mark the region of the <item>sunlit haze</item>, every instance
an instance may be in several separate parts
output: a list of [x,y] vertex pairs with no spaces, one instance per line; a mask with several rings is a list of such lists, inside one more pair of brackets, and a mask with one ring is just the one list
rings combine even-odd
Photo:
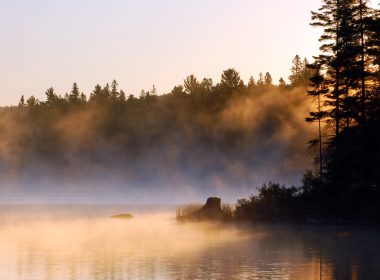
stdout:
[[380,243],[380,0],[287,0],[0,0],[0,75],[2,83],[0,94],[0,280],[51,280],[191,279],[208,280],[253,279],[294,280],[380,279],[379,253]]
[[96,83],[103,84],[116,79],[121,87],[128,94],[138,95],[142,89],[148,90],[155,84],[159,94],[169,92],[175,84],[181,84],[187,75],[194,74],[199,78],[210,77],[217,83],[223,70],[232,67],[236,68],[245,82],[251,74],[256,78],[260,72],[270,71],[276,84],[281,76],[287,78],[292,59],[297,53],[302,57],[312,58],[318,51],[318,38],[320,31],[309,26],[311,10],[317,10],[321,1],[279,0],[260,1],[256,0],[209,0],[181,1],[169,0],[155,1],[143,0],[139,1],[123,0],[102,1],[98,0],[60,1],[37,0],[31,1],[12,0],[14,1],[0,1],[0,74],[2,81],[0,105],[16,105],[22,94],[28,96],[33,95],[40,99],[45,100],[44,91],[51,85],[60,95],[70,91],[73,82],[77,82],[81,90],[87,94],[91,91]]

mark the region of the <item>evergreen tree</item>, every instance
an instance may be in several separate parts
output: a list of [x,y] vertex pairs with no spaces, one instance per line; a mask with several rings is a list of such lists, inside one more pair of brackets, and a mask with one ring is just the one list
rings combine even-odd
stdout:
[[257,86],[263,86],[265,83],[264,78],[262,72],[259,73],[259,78],[257,82]]
[[323,33],[319,40],[323,43],[320,48],[321,54],[316,59],[316,64],[322,69],[326,71],[326,77],[324,80],[325,86],[333,89],[325,94],[325,105],[331,108],[328,115],[335,121],[335,143],[338,144],[342,117],[342,99],[344,94],[348,92],[343,83],[348,81],[344,76],[348,58],[345,55],[347,48],[349,48],[351,38],[348,36],[350,28],[348,15],[350,10],[348,0],[323,0],[323,4],[318,12],[312,12],[312,26],[323,28]]
[[77,103],[80,99],[80,93],[79,89],[76,82],[75,84],[74,82],[72,89],[72,90],[69,96],[69,102],[72,103]]
[[296,86],[301,84],[302,82],[302,78],[303,68],[304,66],[301,59],[299,55],[297,54],[293,59],[292,61],[291,74],[289,77],[289,80],[292,86]]
[[118,99],[120,99],[118,100],[124,102],[126,99],[126,95],[124,91],[122,90],[120,90]]
[[194,75],[189,75],[191,76],[186,77],[184,81],[184,84],[185,92],[189,94],[194,94],[198,92],[200,84],[199,83],[197,79]]
[[177,85],[179,86],[176,86],[172,89],[171,94],[175,96],[179,96],[184,95],[186,94],[182,85]]
[[368,56],[368,50],[370,47],[370,40],[367,39],[371,37],[371,23],[375,17],[373,11],[369,8],[367,0],[356,0],[352,5],[353,12],[352,13],[353,28],[354,32],[352,37],[356,39],[355,44],[356,50],[355,54],[357,55],[357,62],[356,66],[358,75],[354,77],[361,81],[357,84],[360,89],[360,119],[359,119],[361,126],[365,129],[366,118],[367,88],[367,79],[370,74],[368,67],[373,62],[367,61],[370,60],[370,56]]
[[319,170],[318,174],[322,183],[323,175],[323,146],[322,127],[322,123],[326,117],[327,112],[323,109],[321,100],[321,96],[323,96],[329,91],[325,84],[323,75],[321,73],[319,65],[314,65],[309,67],[314,69],[315,73],[311,78],[311,83],[312,89],[307,91],[310,96],[315,97],[317,102],[316,111],[309,113],[309,117],[306,118],[306,121],[311,122],[318,122],[318,138],[310,141],[311,146],[318,145],[318,157],[315,162],[319,166]]
[[268,72],[266,72],[264,80],[265,85],[269,87],[272,86],[273,86],[273,80],[271,74]]
[[55,93],[54,89],[51,87],[47,89],[45,93],[47,98],[46,104],[49,105],[54,105],[59,99],[59,98]]
[[27,107],[32,108],[38,106],[40,102],[39,101],[39,100],[32,95],[32,96],[29,97],[26,102]]
[[149,92],[151,96],[156,96],[157,94],[157,90],[155,85],[153,85],[151,90]]
[[102,87],[98,84],[97,84],[92,92],[91,92],[89,101],[94,101],[102,99],[103,95]]
[[211,93],[213,90],[213,80],[210,78],[204,78],[200,84],[200,89],[202,93]]
[[250,76],[248,83],[248,88],[254,88],[256,85],[255,79],[252,77],[254,76]]
[[[379,16],[369,7],[366,0],[324,0],[320,11],[312,13],[312,26],[323,27],[323,34],[320,39],[322,43],[320,56],[315,57],[314,70],[317,70],[315,75],[311,78],[312,88],[308,93],[318,98],[318,109],[310,114],[307,121],[318,121],[319,127],[319,137],[313,142],[319,144],[319,173],[322,174],[322,169],[326,168],[324,185],[328,186],[327,197],[322,199],[333,201],[330,206],[333,213],[341,220],[354,215],[350,202],[361,197],[367,197],[358,200],[358,207],[365,208],[367,203],[379,203],[375,200],[371,202],[367,199],[373,195],[373,186],[379,185],[378,172],[373,170],[374,166],[380,167],[378,156],[373,156],[379,149],[380,137],[375,119],[369,119],[368,112],[380,105],[372,103],[378,93],[375,88],[379,81],[376,77],[376,56],[379,46],[376,42],[376,35],[379,31],[375,26]],[[321,121],[326,121],[328,128],[330,123],[334,123],[335,129],[334,135],[328,139],[324,152],[326,156],[322,157],[322,142]],[[371,128],[367,123],[371,123]]]
[[304,58],[303,63],[302,80],[302,84],[306,86],[308,86],[311,78],[314,74],[314,72],[312,68],[310,67],[309,62],[307,58]]
[[143,99],[149,97],[149,91],[146,92],[143,88],[140,93],[140,98]]
[[82,92],[80,95],[80,102],[81,104],[85,104],[87,102],[87,98],[85,94]]
[[105,83],[107,84],[103,87],[102,91],[102,95],[104,99],[109,99],[111,95],[111,93],[109,83]]
[[242,80],[241,80],[239,72],[238,72],[233,68],[229,68],[231,69],[224,70],[222,75],[220,84],[221,88],[230,90],[234,90],[240,88],[242,88],[244,85]]
[[335,122],[335,142],[339,144],[340,130],[343,127],[348,127],[359,124],[364,132],[366,117],[367,105],[369,98],[368,85],[372,85],[376,83],[373,79],[369,79],[373,74],[374,57],[371,53],[373,31],[371,27],[376,19],[374,15],[374,11],[368,7],[366,0],[345,0],[333,1],[325,0],[321,9],[317,12],[312,12],[313,26],[323,27],[324,33],[319,40],[325,43],[321,47],[322,54],[317,57],[317,62],[326,72],[326,77],[325,82],[328,87],[334,89],[326,93],[326,106],[331,107],[330,116]]
[[367,52],[372,58],[371,64],[373,69],[372,78],[372,82],[369,86],[372,92],[372,94],[369,99],[370,99],[370,103],[368,109],[370,116],[375,119],[380,119],[380,10],[373,11],[373,16],[371,20],[369,20],[368,28],[370,31],[370,36],[368,36],[368,47]]
[[21,107],[25,107],[26,106],[25,102],[24,95],[22,95],[19,102],[18,106]]
[[111,97],[115,99],[117,99],[119,96],[118,88],[118,84],[116,80],[113,80],[111,84]]

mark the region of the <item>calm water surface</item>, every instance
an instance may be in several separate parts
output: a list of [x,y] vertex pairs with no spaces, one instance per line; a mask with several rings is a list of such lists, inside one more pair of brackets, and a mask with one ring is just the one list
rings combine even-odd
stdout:
[[[380,279],[379,251],[380,245],[380,231],[375,228],[320,227],[302,226],[272,226],[238,227],[213,224],[179,224],[174,221],[174,206],[133,206],[129,205],[74,206],[70,205],[50,206],[4,206],[0,207],[0,279],[23,279],[27,280],[42,279],[177,279]],[[108,215],[130,212],[136,216],[131,220],[120,220],[110,219]]]

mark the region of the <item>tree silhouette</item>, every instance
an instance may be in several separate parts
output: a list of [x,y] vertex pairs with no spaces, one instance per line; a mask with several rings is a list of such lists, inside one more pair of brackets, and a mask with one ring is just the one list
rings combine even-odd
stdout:
[[25,107],[26,104],[25,103],[24,95],[22,95],[19,102],[18,106],[21,107]]
[[256,86],[256,82],[254,78],[252,77],[254,76],[250,76],[248,83],[248,88],[254,88]]
[[291,75],[289,76],[289,80],[291,84],[291,85],[296,86],[294,85],[299,85],[301,82],[302,73],[303,69],[303,65],[301,59],[298,54],[292,59]]
[[257,86],[261,87],[262,86],[265,84],[264,78],[262,72],[259,73],[259,78],[257,82]]
[[231,69],[224,70],[222,75],[220,84],[221,88],[231,90],[240,88],[244,86],[243,82],[240,77],[240,74],[233,68],[229,68]]
[[279,87],[283,89],[286,87],[286,83],[285,80],[281,77],[279,80]]
[[32,96],[29,97],[26,102],[27,107],[32,108],[33,108],[39,105],[39,100],[32,95]]
[[177,86],[176,86],[172,89],[171,94],[175,96],[181,96],[186,94],[184,90],[184,87],[181,85]]
[[191,94],[196,94],[199,89],[200,85],[197,79],[194,75],[191,75],[187,77],[186,78],[184,81],[184,88],[186,93]]
[[271,87],[269,86],[273,86],[273,81],[272,77],[269,72],[266,72],[264,80],[265,85]]

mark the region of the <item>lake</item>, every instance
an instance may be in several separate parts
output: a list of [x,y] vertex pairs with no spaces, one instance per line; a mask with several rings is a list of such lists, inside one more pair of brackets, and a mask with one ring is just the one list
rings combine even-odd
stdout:
[[[0,279],[50,280],[68,279],[244,279],[380,279],[379,253],[380,243],[379,228],[365,227],[301,226],[291,226],[279,225],[273,226],[225,225],[209,223],[198,223],[182,224],[175,221],[175,206],[169,205],[154,206],[148,205],[1,205],[0,209]],[[110,214],[131,213],[135,217],[130,220],[110,219]]]

